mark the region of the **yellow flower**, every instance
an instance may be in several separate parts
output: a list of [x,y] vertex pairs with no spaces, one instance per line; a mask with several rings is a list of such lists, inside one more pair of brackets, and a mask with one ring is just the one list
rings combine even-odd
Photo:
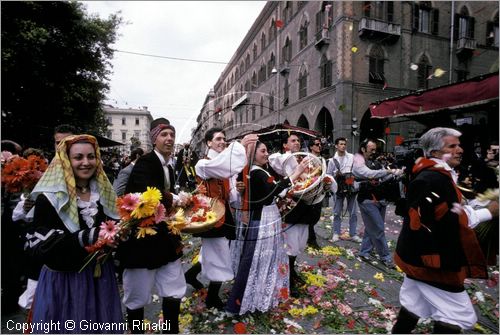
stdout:
[[321,250],[323,254],[327,256],[330,255],[334,256],[338,256],[342,255],[342,250],[341,252],[340,248],[331,246],[326,246],[321,249]]
[[139,219],[148,217],[154,215],[155,210],[155,206],[150,203],[142,201],[143,202],[140,202],[136,209],[131,213],[131,217]]
[[146,236],[147,235],[153,235],[157,234],[156,230],[152,228],[148,227],[139,227],[136,236],[137,239],[142,238]]
[[213,223],[217,220],[217,216],[215,212],[211,211],[208,211],[206,214],[206,223]]
[[397,272],[398,272],[402,273],[403,271],[397,264],[396,267]]
[[308,306],[304,308],[291,308],[289,311],[290,315],[291,315],[294,317],[304,316],[317,314],[319,310],[312,306]]
[[141,200],[154,206],[155,207],[157,206],[162,198],[162,194],[161,193],[157,188],[151,187],[147,187],[147,191],[143,192],[141,196]]
[[171,232],[176,235],[180,235],[182,229],[186,226],[186,222],[184,214],[184,210],[180,207],[174,216],[172,221],[171,219],[167,224]]
[[385,281],[384,277],[382,273],[377,272],[373,277],[374,278],[381,281],[382,282],[383,282]]
[[191,314],[187,313],[182,315],[181,315],[179,319],[180,332],[181,332],[187,328],[192,322],[193,318]]
[[307,272],[305,273],[306,279],[306,283],[311,286],[323,287],[325,283],[327,280],[327,278],[321,275]]
[[184,209],[180,208],[179,208],[174,217],[174,221],[178,223],[185,223],[185,214]]

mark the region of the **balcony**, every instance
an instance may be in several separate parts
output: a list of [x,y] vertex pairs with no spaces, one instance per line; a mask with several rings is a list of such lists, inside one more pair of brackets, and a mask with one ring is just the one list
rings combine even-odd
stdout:
[[323,29],[322,29],[316,33],[316,38],[315,47],[319,49],[323,46],[326,45],[326,46],[330,44],[330,41],[329,30],[325,28]]
[[457,41],[456,52],[458,54],[463,53],[467,53],[467,52],[471,53],[475,50],[477,46],[477,42],[478,41],[473,38],[465,37],[459,37]]
[[371,39],[383,39],[389,43],[395,43],[399,38],[401,34],[401,25],[397,24],[390,23],[385,21],[375,19],[363,17],[359,24],[358,34],[360,38]]

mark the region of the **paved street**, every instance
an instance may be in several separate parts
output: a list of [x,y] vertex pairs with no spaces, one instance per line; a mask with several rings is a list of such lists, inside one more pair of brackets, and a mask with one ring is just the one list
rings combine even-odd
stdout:
[[[352,257],[352,252],[354,256],[360,245],[350,241],[342,240],[335,244],[342,253],[336,260],[333,267],[340,269],[339,276],[345,276],[346,282],[367,285],[370,289],[370,295],[362,294],[361,290],[352,289],[353,286],[345,286],[345,294],[341,300],[342,304],[334,304],[330,309],[337,309],[344,304],[350,306],[353,315],[361,315],[353,324],[353,328],[343,328],[338,325],[343,321],[324,315],[326,309],[322,309],[313,316],[289,316],[284,318],[285,322],[294,322],[298,324],[281,329],[259,313],[255,317],[231,318],[223,313],[207,313],[202,304],[197,294],[183,304],[183,324],[184,332],[197,333],[203,332],[234,333],[233,325],[238,321],[245,322],[248,332],[270,333],[283,331],[293,333],[329,333],[342,332],[361,333],[378,329],[382,333],[385,325],[374,326],[374,317],[372,313],[378,309],[396,311],[399,306],[398,295],[403,275],[394,270],[390,270],[381,265],[374,259],[372,263],[362,261],[356,257]],[[498,285],[489,288],[484,280],[475,280],[468,285],[474,300],[480,327],[467,333],[498,333]],[[386,223],[386,234],[393,251],[402,223],[401,218],[395,215],[393,206],[388,206]],[[321,248],[332,244],[327,241],[331,236],[331,208],[325,207],[323,211],[322,220],[315,226]],[[320,252],[309,249],[309,253],[298,258],[298,263],[304,274],[308,268],[316,270],[318,263],[328,259]],[[309,301],[314,307],[314,293],[308,292],[305,287],[301,292],[301,298],[287,307],[290,314],[300,305],[305,307]],[[146,319],[151,320],[158,320],[161,308],[161,301],[154,295],[153,302],[146,310]],[[25,317],[24,312],[11,315],[2,315],[2,333],[21,333],[6,329],[6,323],[9,319],[20,323]],[[190,268],[188,263],[199,247],[199,239],[193,239],[192,244],[188,244],[185,253],[185,269]],[[429,331],[431,326],[425,322],[418,328],[424,332]],[[227,295],[231,286],[227,285],[222,288],[222,297]],[[193,290],[189,285],[186,297],[192,296]],[[359,214],[358,231],[363,228],[361,218]],[[377,305],[376,300],[382,301],[383,307]],[[325,301],[319,301],[316,305],[323,305]],[[203,317],[208,325],[203,325]],[[342,228],[346,229],[347,225],[343,223]],[[364,320],[363,315],[371,317]],[[384,321],[379,312],[377,315]],[[263,324],[269,322],[268,326]]]

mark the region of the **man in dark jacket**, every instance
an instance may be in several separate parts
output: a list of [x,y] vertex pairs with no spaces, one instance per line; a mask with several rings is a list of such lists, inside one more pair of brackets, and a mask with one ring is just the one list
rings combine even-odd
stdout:
[[[171,333],[179,333],[178,319],[180,308],[180,299],[185,295],[186,285],[181,263],[182,247],[180,236],[171,234],[166,224],[159,224],[155,235],[150,235],[138,239],[133,231],[128,240],[120,244],[117,251],[117,257],[123,270],[124,303],[127,309],[129,329],[134,333],[143,333],[144,331],[141,327],[144,316],[144,306],[150,302],[151,292],[154,285],[159,295],[163,298],[162,304],[163,316],[168,329],[163,329]],[[175,135],[175,129],[164,117],[153,121],[150,128],[150,134],[154,150],[140,158],[135,165],[128,181],[125,193],[146,191],[148,187],[155,187],[162,192],[162,202],[167,211],[172,207],[173,199],[174,177],[172,165],[172,154],[174,149]]]
[[460,132],[450,128],[433,128],[421,137],[420,143],[426,157],[418,159],[413,169],[415,176],[409,185],[407,198],[409,209],[396,247],[395,262],[406,274],[400,292],[401,309],[397,321],[392,330],[393,334],[411,333],[420,318],[431,318],[435,321],[433,333],[445,334],[460,333],[462,329],[471,329],[478,320],[469,297],[464,288],[464,278],[487,278],[486,261],[472,228],[482,222],[498,216],[498,201],[491,201],[479,210],[462,203],[463,199],[462,194],[456,186],[457,174],[454,170],[461,162],[463,150],[460,146]]

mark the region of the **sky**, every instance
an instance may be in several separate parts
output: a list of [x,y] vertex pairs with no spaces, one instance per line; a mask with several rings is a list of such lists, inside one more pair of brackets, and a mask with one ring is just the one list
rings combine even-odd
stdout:
[[[112,47],[117,50],[168,57],[220,62],[228,63],[263,8],[266,1],[99,1],[80,1],[86,5],[88,13],[107,18],[110,14],[119,12],[124,22],[118,29],[118,36]],[[202,108],[207,95],[224,69],[226,65],[201,62],[184,61],[115,52],[111,62],[113,66],[110,78],[110,89],[105,102],[119,108],[141,108],[146,105],[154,118],[165,117],[176,127],[176,143],[190,142],[192,128],[196,127],[196,118]]]

